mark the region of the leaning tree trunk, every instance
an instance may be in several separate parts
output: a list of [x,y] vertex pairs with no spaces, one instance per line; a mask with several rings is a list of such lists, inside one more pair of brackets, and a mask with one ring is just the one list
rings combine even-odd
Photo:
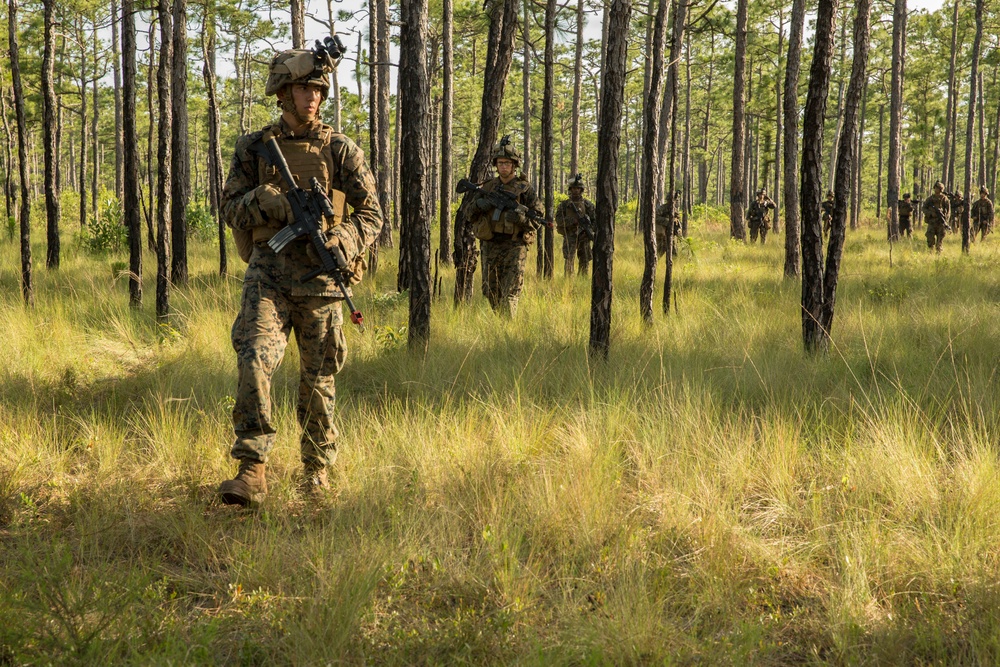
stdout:
[[174,0],[173,11],[173,50],[171,92],[172,109],[171,182],[171,200],[172,254],[171,279],[174,284],[186,284],[188,280],[187,249],[187,211],[190,194],[190,166],[188,146],[187,101],[187,35],[186,30],[187,0]]
[[59,228],[60,206],[56,175],[58,158],[56,142],[56,120],[57,98],[54,84],[55,38],[55,0],[44,0],[43,7],[44,21],[44,47],[41,77],[43,96],[44,183],[45,189],[47,244],[46,267],[50,269],[58,268],[60,263],[60,249]]
[[158,119],[157,161],[159,166],[157,177],[157,261],[156,314],[157,322],[166,323],[170,312],[169,302],[171,279],[171,227],[170,222],[172,173],[171,137],[173,132],[172,105],[170,79],[173,61],[172,16],[168,0],[159,0],[158,17],[160,24],[160,48],[157,75]]
[[609,354],[613,288],[614,221],[618,203],[618,185],[617,181],[621,131],[621,123],[627,60],[628,27],[631,13],[631,0],[612,0],[608,12],[608,35],[603,72],[597,164],[595,239],[593,257],[592,292],[589,349],[589,357],[607,360]]
[[646,324],[653,324],[652,302],[657,262],[657,253],[655,229],[655,211],[659,198],[659,191],[662,181],[660,174],[658,152],[660,126],[658,122],[662,100],[663,49],[665,36],[666,18],[669,0],[659,0],[652,35],[651,51],[647,54],[650,75],[648,93],[645,98],[643,127],[642,183],[647,184],[639,193],[639,224],[643,234],[644,248],[644,269],[640,285],[639,298],[640,315]]
[[984,0],[976,0],[976,32],[973,45],[970,81],[970,92],[966,133],[965,172],[964,195],[966,204],[962,216],[962,252],[968,254],[970,247],[970,217],[972,200],[972,187],[974,134],[977,100],[977,87],[979,83],[979,66],[983,28]]
[[24,95],[20,70],[20,56],[17,32],[17,16],[18,4],[17,0],[8,0],[8,20],[9,58],[12,77],[13,97],[17,125],[20,191],[21,198],[20,207],[20,245],[22,298],[28,307],[34,307],[30,236],[30,194],[29,190],[27,146],[28,142]]
[[815,43],[803,122],[803,144],[801,174],[802,256],[802,328],[804,345],[807,352],[814,352],[820,349],[825,339],[822,329],[821,314],[823,303],[823,262],[821,204],[823,191],[822,166],[823,131],[830,79],[837,0],[819,0],[815,30]]
[[443,0],[442,21],[442,102],[441,125],[440,185],[439,194],[440,200],[439,219],[440,235],[438,257],[443,265],[448,266],[452,265],[452,236],[451,211],[453,172],[452,155],[454,99],[453,87],[454,81],[453,24],[453,0]]
[[801,45],[805,14],[805,0],[793,0],[788,51],[784,84],[783,114],[784,118],[784,190],[785,216],[785,249],[784,276],[789,278],[798,276],[800,271],[800,229],[798,171],[799,138],[798,131],[798,86],[801,57]]
[[[483,78],[484,83],[481,110],[479,138],[477,149],[470,166],[469,178],[475,182],[483,182],[489,173],[491,152],[498,136],[505,84],[512,62],[519,4],[519,0],[497,0],[490,10],[491,14],[487,60]],[[455,305],[470,301],[473,293],[473,280],[478,260],[475,238],[468,222],[465,212],[471,196],[467,193],[462,201],[456,219],[455,256],[456,272]]]
[[745,197],[745,142],[746,134],[744,101],[748,4],[748,0],[737,0],[733,100],[732,147],[730,190],[730,208],[731,238],[746,241],[744,219],[746,202]]
[[891,73],[888,173],[887,197],[889,214],[888,229],[888,239],[893,242],[899,239],[898,214],[898,206],[901,177],[901,142],[904,66],[904,42],[907,18],[906,7],[906,0],[894,0],[893,37]]
[[427,0],[403,0],[401,4],[401,18],[405,29],[401,31],[400,48],[400,80],[402,84],[399,90],[401,133],[401,191],[402,195],[401,226],[408,231],[406,236],[410,246],[408,347],[411,351],[425,353],[430,335],[431,287],[430,276],[430,251],[431,247],[429,194],[432,187],[429,171],[428,145],[430,138],[430,91],[426,62]]
[[866,85],[869,48],[871,0],[857,0],[853,35],[854,47],[852,71],[843,108],[842,131],[839,143],[834,191],[835,201],[823,285],[823,302],[820,312],[820,333],[822,340],[819,346],[827,349],[833,324],[839,273],[846,233],[846,224],[854,178],[855,153],[858,145],[857,140],[859,109]]
[[[545,208],[545,219],[551,221],[554,217],[554,157],[553,140],[554,52],[556,0],[547,0],[544,23],[545,38],[544,61],[544,88],[542,109],[541,130],[543,168],[543,184]],[[542,274],[547,280],[553,277],[554,258],[554,233],[551,227],[545,226],[542,235],[543,259]]]
[[140,184],[139,177],[138,138],[136,120],[136,31],[134,13],[134,0],[124,0],[122,7],[123,85],[123,152],[124,222],[128,232],[130,268],[129,281],[129,306],[140,309],[142,301],[142,231],[139,195]]
[[953,121],[953,111],[957,104],[957,83],[956,74],[958,43],[958,32],[959,0],[955,0],[952,19],[952,30],[950,48],[950,59],[947,101],[945,123],[944,152],[944,169],[942,180],[947,189],[951,190],[953,186],[954,152],[954,141],[957,129]]

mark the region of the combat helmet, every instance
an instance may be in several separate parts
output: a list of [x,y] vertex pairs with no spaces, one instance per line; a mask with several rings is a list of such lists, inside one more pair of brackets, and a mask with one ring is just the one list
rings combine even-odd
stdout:
[[583,179],[582,174],[578,173],[569,183],[567,189],[571,190],[574,188],[578,188],[582,191],[586,189]]
[[346,50],[338,36],[325,38],[324,42],[316,41],[316,46],[312,49],[292,49],[283,51],[274,56],[269,67],[269,73],[265,88],[265,95],[275,95],[287,85],[296,84],[316,85],[321,88],[322,99],[325,101],[329,94],[330,84],[328,73],[332,71]]
[[990,196],[990,193],[988,188],[984,185],[980,187],[980,194],[983,195]]
[[942,192],[944,189],[944,184],[940,181],[934,182],[933,189],[938,190],[939,188]]
[[515,167],[519,167],[521,162],[521,157],[511,143],[509,135],[505,135],[493,149],[491,157],[491,163],[495,166],[498,159],[505,158],[514,162]]

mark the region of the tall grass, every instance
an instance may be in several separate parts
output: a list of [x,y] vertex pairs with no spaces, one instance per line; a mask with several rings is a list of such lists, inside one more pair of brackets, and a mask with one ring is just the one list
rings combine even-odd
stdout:
[[636,309],[642,247],[623,222],[617,241],[612,351],[607,364],[587,360],[590,282],[577,278],[540,281],[530,268],[523,303],[513,323],[494,317],[480,296],[466,308],[451,307],[451,274],[433,308],[430,352],[421,360],[405,350],[406,300],[393,294],[395,259],[390,255],[358,291],[370,331],[349,331],[350,361],[338,380],[341,451],[333,476],[335,497],[313,506],[297,496],[296,353],[292,345],[274,383],[279,437],[269,469],[271,493],[252,511],[218,505],[213,489],[232,473],[230,415],[236,372],[228,332],[239,302],[239,279],[217,277],[212,247],[195,243],[190,285],[174,291],[171,325],[157,327],[152,312],[153,267],[146,268],[147,306],[132,312],[111,257],[93,257],[70,242],[59,272],[36,268],[36,308],[27,311],[18,300],[16,245],[0,244],[0,453],[0,663],[285,664],[992,664],[1000,661],[998,418],[995,340],[998,335],[998,247],[992,237],[962,258],[953,237],[940,257],[929,254],[921,237],[888,248],[877,229],[849,236],[830,351],[815,359],[801,352],[798,282],[781,279],[782,237],[763,247],[730,243],[719,223],[700,217],[675,267],[676,311],[645,328]]

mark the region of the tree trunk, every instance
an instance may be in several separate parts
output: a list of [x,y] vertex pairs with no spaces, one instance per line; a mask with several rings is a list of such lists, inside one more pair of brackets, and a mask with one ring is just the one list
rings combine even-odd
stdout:
[[121,59],[119,35],[119,24],[120,20],[118,0],[112,0],[112,10],[111,17],[112,39],[113,88],[114,98],[115,124],[114,128],[115,132],[115,192],[119,202],[123,202],[123,182],[122,178],[123,162],[123,137],[122,114],[121,77],[120,61]]
[[905,55],[903,47],[907,21],[906,0],[894,0],[892,63],[890,106],[888,174],[887,198],[889,215],[888,237],[891,242],[898,240],[899,233],[898,222],[898,206],[901,177],[901,142],[904,67]]
[[172,112],[171,179],[171,202],[172,254],[171,279],[174,284],[185,285],[188,280],[187,251],[187,211],[190,192],[190,173],[187,112],[187,36],[186,32],[187,0],[173,0],[173,49],[171,91]]
[[[701,145],[702,153],[699,165],[699,203],[706,204],[708,196],[708,183],[711,170],[708,159],[711,105],[715,55],[715,35],[713,30],[710,34],[710,51],[706,87],[705,106],[702,127],[702,141]],[[713,157],[712,163],[716,162]]]
[[846,221],[850,196],[853,189],[859,108],[866,85],[869,48],[871,0],[857,0],[853,34],[854,46],[852,70],[843,112],[842,129],[836,166],[835,199],[825,271],[823,278],[823,302],[820,314],[820,347],[828,348],[834,318],[837,286],[846,233]]
[[124,144],[123,149],[123,179],[124,195],[123,208],[125,225],[128,232],[130,265],[129,288],[129,305],[133,308],[140,308],[142,301],[142,232],[139,196],[140,185],[139,178],[138,138],[136,122],[136,34],[133,0],[124,0],[122,7],[123,85],[123,110],[122,115]]
[[20,57],[17,30],[18,23],[17,18],[18,0],[8,0],[8,21],[9,57],[11,72],[15,113],[17,125],[19,165],[20,195],[20,246],[21,268],[21,287],[23,300],[28,307],[34,307],[34,299],[31,260],[30,229],[30,184],[28,178],[28,142],[24,95],[20,71]]
[[160,38],[159,61],[157,74],[158,124],[157,161],[159,166],[157,176],[157,263],[156,316],[158,323],[168,322],[171,269],[172,230],[170,222],[172,173],[171,137],[173,133],[171,87],[171,74],[173,67],[172,15],[168,0],[160,0],[158,7],[158,17],[160,25]]
[[683,190],[682,199],[681,232],[682,237],[687,237],[689,214],[691,207],[691,188],[692,184],[691,173],[691,91],[692,87],[691,74],[691,46],[690,31],[686,37],[685,56],[686,60],[685,73],[685,124],[682,165],[682,186]]
[[977,173],[978,181],[978,185],[986,185],[986,161],[985,118],[984,85],[984,80],[983,71],[980,69],[978,81],[978,100],[977,104],[978,124],[978,146],[979,160]]
[[[306,0],[290,0],[290,15],[292,43],[294,49],[306,49],[305,32],[305,10]],[[360,60],[360,49],[358,55]]]
[[[554,51],[556,0],[547,0],[544,23],[545,38],[544,61],[544,88],[542,108],[541,130],[543,169],[543,185],[545,208],[545,218],[550,221],[554,219],[554,174],[553,135]],[[553,229],[546,226],[542,232],[543,252],[543,276],[547,279],[553,278],[554,256],[554,248]]]
[[[380,52],[378,43],[379,35],[377,0],[368,0],[369,24],[369,151],[368,162],[377,184],[382,160],[380,154],[382,129],[379,124],[381,119],[380,111],[378,105],[379,79],[381,71],[377,64]],[[369,248],[369,272],[373,275],[378,273],[380,254],[378,241]],[[384,225],[383,230],[390,226]],[[389,211],[383,211],[384,216]]]
[[802,328],[804,345],[807,352],[818,351],[824,343],[821,319],[823,300],[823,262],[821,204],[823,198],[822,159],[823,132],[831,71],[834,27],[838,0],[819,0],[815,30],[815,44],[803,121],[803,136],[801,178],[802,254]]
[[[338,74],[339,66],[339,61],[334,67],[331,77],[331,94],[333,105],[334,119],[333,117],[334,128],[336,132],[342,132],[342,105]],[[327,5],[329,25],[329,35],[332,37],[336,36],[336,14],[334,11],[334,0],[327,0]],[[370,39],[374,39],[375,31],[370,30]],[[377,52],[372,50],[373,59],[377,56]],[[373,3],[369,2],[369,11]]]
[[[530,81],[532,57],[531,45],[529,41],[530,9],[529,2],[524,2],[523,7],[523,19],[521,27],[522,41],[522,104],[524,144],[522,156],[524,163],[524,171],[537,181],[538,173],[532,173],[531,165],[532,151],[531,112]],[[541,187],[536,183],[536,193]]]
[[579,170],[580,124],[580,116],[582,93],[583,66],[582,61],[584,41],[584,0],[578,0],[576,12],[576,36],[574,66],[574,77],[570,166],[571,175],[577,174]]
[[216,217],[219,247],[219,276],[226,276],[228,269],[226,238],[226,225],[221,216],[221,203],[224,180],[221,151],[221,124],[220,111],[216,88],[216,34],[214,2],[208,1],[205,8],[205,25],[202,34],[203,74],[208,100],[208,176],[210,206],[212,215]]
[[589,350],[590,358],[607,360],[609,354],[613,288],[613,266],[615,219],[618,202],[618,188],[617,184],[622,110],[626,77],[628,29],[632,6],[630,0],[612,0],[608,9],[607,44],[602,80],[596,191],[596,237],[594,242]]
[[102,74],[98,73],[99,61],[99,43],[97,26],[95,22],[92,34],[92,45],[94,64],[92,83],[92,92],[93,110],[91,122],[91,136],[93,140],[92,153],[92,160],[93,165],[91,186],[91,213],[96,221],[98,214],[98,198],[101,162],[99,152],[99,86],[98,82]]
[[862,180],[863,169],[862,154],[866,121],[868,83],[866,79],[861,97],[861,109],[853,165],[853,173],[851,191],[850,227],[853,231],[859,228],[860,222],[863,178]]
[[56,182],[56,173],[58,157],[56,142],[56,115],[57,101],[54,83],[54,66],[56,45],[54,28],[55,18],[55,0],[44,0],[43,6],[44,38],[44,51],[41,75],[41,83],[43,95],[43,113],[44,177],[46,212],[47,245],[46,268],[53,269],[59,268],[60,258],[59,220],[60,214],[59,194]]
[[[0,83],[0,119],[3,127],[5,140],[4,147],[4,163],[5,171],[4,186],[5,208],[5,225],[12,217],[16,222],[17,214],[15,210],[16,198],[14,187],[15,181],[14,174],[13,145],[14,141],[8,118],[8,111],[6,103],[7,90],[4,84]],[[10,240],[13,240],[13,227],[10,226]],[[86,95],[82,94],[83,99],[86,100]],[[81,195],[81,202],[85,201]],[[85,117],[85,105],[83,115]],[[84,121],[83,126],[87,127]]]
[[670,55],[670,63],[667,69],[666,85],[668,90],[666,97],[673,104],[669,114],[670,123],[662,129],[666,132],[669,127],[670,136],[667,175],[668,182],[665,199],[669,209],[664,258],[665,270],[662,308],[665,315],[669,314],[672,291],[673,246],[674,230],[673,221],[677,202],[674,194],[676,187],[677,121],[679,61],[684,38],[689,0],[675,0]]
[[830,151],[830,162],[828,182],[829,190],[833,190],[836,172],[836,163],[839,153],[839,145],[843,124],[844,87],[843,74],[846,57],[847,27],[847,10],[841,22],[840,48],[839,52],[837,108],[836,113],[836,126],[833,138],[833,144]]
[[737,0],[733,102],[731,178],[730,176],[730,208],[731,238],[746,241],[744,219],[746,202],[745,195],[745,148],[744,144],[746,135],[744,98],[748,4],[748,0]]
[[780,62],[783,49],[784,29],[784,4],[779,9],[778,41],[777,56],[778,66],[775,75],[775,93],[776,97],[775,118],[774,172],[773,198],[775,203],[773,230],[775,234],[780,233],[781,223],[781,207],[783,203],[782,192],[782,174],[781,170],[782,158],[783,117],[782,84],[780,77],[781,70]]
[[429,172],[428,146],[430,137],[430,89],[426,63],[427,0],[403,0],[401,4],[400,75],[399,103],[401,130],[401,191],[403,199],[401,209],[401,229],[406,231],[406,237],[410,247],[408,345],[411,352],[426,353],[430,332],[431,287],[430,278],[430,224],[429,193],[432,187]]
[[666,27],[666,17],[669,0],[658,0],[652,35],[651,49],[647,54],[650,77],[643,113],[643,131],[642,182],[644,186],[639,195],[639,221],[644,243],[644,269],[640,285],[639,298],[640,315],[645,323],[653,324],[653,309],[652,302],[657,261],[657,253],[655,229],[655,210],[659,199],[659,189],[662,182],[658,153],[660,127],[658,120],[661,114],[662,95],[663,51]]
[[454,100],[453,86],[454,80],[453,35],[453,0],[443,0],[442,29],[442,93],[440,175],[439,195],[440,199],[439,220],[440,234],[438,255],[442,264],[449,267],[452,263],[452,244],[451,203],[453,175],[452,155]]
[[953,121],[954,115],[954,109],[957,105],[957,88],[956,74],[958,43],[957,38],[959,10],[959,0],[955,0],[953,12],[947,102],[945,124],[944,151],[943,163],[944,169],[942,180],[948,190],[953,188],[954,149],[954,141],[956,134],[956,127]]
[[976,0],[976,32],[973,44],[970,81],[970,93],[968,107],[968,115],[966,129],[965,173],[964,194],[966,204],[962,216],[962,252],[968,255],[970,248],[970,211],[972,203],[973,166],[974,133],[978,95],[977,88],[979,81],[979,64],[981,53],[983,26],[984,0]]
[[[395,199],[391,197],[394,191],[395,178],[390,171],[390,165],[395,159],[390,137],[391,126],[390,121],[390,61],[389,4],[388,0],[376,0],[376,9],[378,20],[378,50],[377,54],[378,82],[378,98],[375,102],[378,110],[379,118],[379,161],[377,177],[380,205],[386,223],[392,208],[394,216],[398,210],[394,203]],[[378,247],[392,247],[392,224],[383,224],[378,243]]]
[[[512,63],[519,5],[519,0],[505,0],[495,4],[491,10],[487,60],[483,78],[484,81],[478,146],[470,167],[469,178],[478,183],[486,179],[490,165],[490,156],[498,134],[505,83]],[[474,236],[465,216],[465,211],[471,195],[465,194],[456,219],[455,254],[456,272],[455,305],[471,301],[474,275],[477,266],[478,254]]]
[[877,185],[876,208],[876,219],[880,221],[883,197],[882,196],[883,191],[882,187],[884,166],[883,162],[884,152],[884,127],[885,109],[884,104],[880,104],[879,109],[879,130],[878,153]]
[[148,246],[150,252],[156,253],[156,238],[153,220],[155,213],[154,145],[155,125],[154,93],[156,72],[154,63],[157,41],[156,13],[154,8],[149,24],[148,41],[149,57],[147,75],[147,94],[146,98],[148,119],[147,128],[146,170],[148,201],[146,207],[146,218]]

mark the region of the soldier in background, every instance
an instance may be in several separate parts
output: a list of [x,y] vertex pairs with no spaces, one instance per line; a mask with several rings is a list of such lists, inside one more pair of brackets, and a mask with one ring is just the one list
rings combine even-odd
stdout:
[[899,232],[901,237],[905,234],[908,238],[912,238],[912,216],[914,209],[911,199],[910,193],[905,193],[903,199],[898,201],[897,206],[897,212],[899,223]]
[[759,233],[761,241],[762,246],[766,240],[766,235],[770,228],[770,211],[776,208],[775,203],[768,196],[765,189],[761,188],[757,193],[755,201],[751,203],[747,210],[746,217],[750,233],[750,239],[751,243],[755,243]]
[[655,213],[655,228],[658,257],[663,256],[666,251],[668,242],[667,237],[672,224],[671,247],[671,254],[676,257],[678,253],[678,240],[681,234],[680,212],[681,200],[681,190],[675,190],[672,202],[666,202],[658,206]]
[[537,235],[524,212],[525,208],[533,209],[540,214],[544,214],[534,190],[523,173],[516,173],[522,159],[506,135],[494,149],[492,159],[498,175],[480,186],[487,192],[502,189],[521,205],[522,209],[498,211],[490,200],[481,196],[471,201],[467,218],[472,225],[476,237],[481,241],[483,264],[483,292],[494,311],[509,318],[515,315],[523,283],[527,249]]
[[925,199],[922,208],[926,229],[928,247],[936,249],[937,254],[941,252],[943,240],[947,230],[950,211],[950,200],[944,193],[944,185],[939,181],[933,185],[933,193]]
[[986,235],[991,232],[994,218],[994,206],[989,197],[989,191],[985,186],[981,186],[980,191],[980,197],[972,206],[970,212],[971,221],[973,228],[973,239],[977,231],[980,235],[980,241],[984,240]]
[[835,197],[834,192],[831,190],[827,192],[825,201],[822,202],[821,207],[822,211],[823,231],[824,236],[828,234],[832,227],[832,221],[835,204]]
[[950,207],[949,231],[956,232],[961,229],[962,216],[965,210],[967,203],[961,193],[956,192],[954,193],[945,193],[949,199]]
[[266,491],[265,466],[276,437],[277,425],[272,415],[271,378],[283,356],[290,334],[294,330],[300,359],[297,416],[301,427],[300,454],[304,469],[301,489],[310,495],[329,488],[326,469],[336,459],[338,431],[334,423],[335,375],[342,369],[347,353],[341,306],[344,295],[331,276],[322,274],[303,283],[299,279],[320,266],[307,239],[295,241],[277,255],[266,242],[294,218],[284,181],[257,153],[265,138],[274,136],[299,184],[316,177],[336,212],[325,224],[330,247],[337,246],[359,276],[367,249],[378,238],[383,222],[373,177],[365,165],[363,153],[352,140],[320,122],[320,109],[329,92],[329,75],[335,62],[329,51],[287,50],[273,57],[264,94],[276,96],[281,115],[275,123],[238,139],[223,194],[221,216],[233,230],[241,257],[247,261],[240,310],[232,329],[232,343],[237,356],[238,382],[233,413],[235,440],[230,453],[240,464],[235,478],[222,483],[218,489],[224,504],[246,505]]
[[587,276],[592,255],[592,246],[594,234],[594,222],[596,218],[596,209],[593,203],[583,197],[585,187],[581,173],[577,175],[568,185],[569,198],[560,203],[556,211],[555,218],[557,232],[563,236],[563,254],[565,261],[565,276],[572,276],[574,272],[574,258],[579,258],[579,273]]

